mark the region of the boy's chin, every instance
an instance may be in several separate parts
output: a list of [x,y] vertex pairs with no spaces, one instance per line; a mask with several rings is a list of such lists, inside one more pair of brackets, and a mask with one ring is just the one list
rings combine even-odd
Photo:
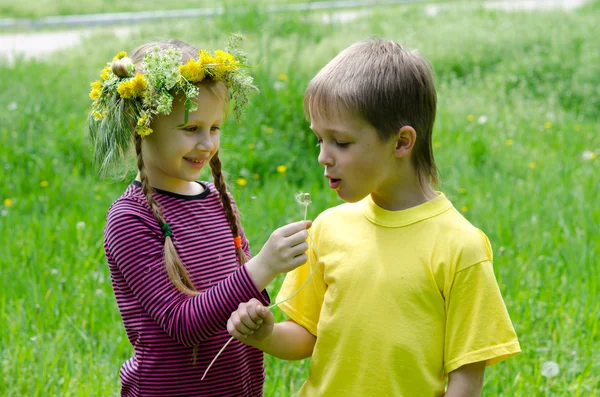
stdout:
[[351,194],[346,194],[342,191],[338,190],[337,192],[339,197],[345,202],[350,203],[355,203],[360,201],[367,197],[369,193],[361,193],[363,194],[357,193]]

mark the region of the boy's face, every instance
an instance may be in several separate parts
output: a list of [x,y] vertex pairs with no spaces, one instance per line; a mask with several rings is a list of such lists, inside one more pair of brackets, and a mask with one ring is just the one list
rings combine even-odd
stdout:
[[329,186],[337,191],[340,198],[347,202],[357,202],[373,192],[383,194],[391,188],[397,178],[395,165],[397,160],[395,155],[396,139],[390,139],[386,142],[382,142],[373,126],[345,109],[341,109],[326,118],[311,117],[311,128],[319,140],[320,152],[318,159],[319,163],[325,167],[325,176],[329,181]]

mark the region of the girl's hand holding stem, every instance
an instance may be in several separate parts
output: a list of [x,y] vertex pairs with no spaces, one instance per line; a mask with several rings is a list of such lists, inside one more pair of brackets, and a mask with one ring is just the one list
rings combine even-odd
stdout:
[[281,227],[273,232],[268,240],[263,247],[259,254],[246,263],[245,265],[259,290],[263,290],[278,274],[292,270],[308,261],[308,257],[306,253],[308,249],[308,242],[307,244],[308,233],[307,229],[311,227],[312,221],[300,221]]

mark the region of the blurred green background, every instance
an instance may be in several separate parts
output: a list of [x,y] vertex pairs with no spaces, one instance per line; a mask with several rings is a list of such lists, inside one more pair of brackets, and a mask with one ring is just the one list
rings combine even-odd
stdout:
[[[440,187],[472,223],[487,233],[494,247],[496,274],[524,353],[487,370],[483,396],[600,396],[600,265],[600,196],[598,186],[600,162],[600,1],[593,1],[573,10],[510,11],[491,9],[476,2],[402,4],[341,10],[270,13],[265,8],[285,1],[226,1],[224,14],[209,18],[181,19],[78,30],[79,43],[58,51],[47,52],[47,44],[40,40],[37,58],[23,55],[0,61],[0,271],[0,396],[101,396],[118,394],[118,368],[132,353],[119,317],[101,244],[106,211],[132,178],[118,183],[100,180],[91,166],[91,149],[84,127],[89,105],[89,84],[118,50],[130,51],[151,39],[178,38],[202,48],[222,48],[231,32],[243,32],[250,61],[261,66],[252,71],[261,93],[255,96],[241,124],[230,118],[222,131],[222,157],[229,185],[241,208],[243,224],[255,255],[275,227],[303,218],[303,209],[294,202],[295,192],[310,191],[313,201],[308,217],[341,202],[327,186],[317,159],[318,148],[302,112],[302,93],[311,77],[342,48],[371,34],[393,39],[424,54],[434,66],[439,102],[434,137],[435,156],[442,174]],[[39,1],[15,3],[1,0],[1,17],[34,18],[56,15],[165,9],[172,6],[168,1],[139,2]],[[265,396],[289,396],[306,378],[308,361],[286,362],[267,357]],[[181,1],[176,8],[215,7],[211,1]],[[557,376],[547,377],[541,366],[551,360],[561,368]],[[0,34],[0,42],[11,35],[28,33],[22,28]],[[274,297],[282,276],[268,288]],[[35,31],[41,35],[58,34],[56,30]]]

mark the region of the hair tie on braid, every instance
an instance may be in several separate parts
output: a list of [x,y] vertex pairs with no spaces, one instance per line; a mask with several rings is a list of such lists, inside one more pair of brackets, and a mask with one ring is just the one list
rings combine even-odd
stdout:
[[234,240],[235,248],[237,249],[242,248],[241,236],[238,236],[233,239]]
[[168,223],[164,223],[161,227],[163,234],[166,237],[172,237],[172,231]]

